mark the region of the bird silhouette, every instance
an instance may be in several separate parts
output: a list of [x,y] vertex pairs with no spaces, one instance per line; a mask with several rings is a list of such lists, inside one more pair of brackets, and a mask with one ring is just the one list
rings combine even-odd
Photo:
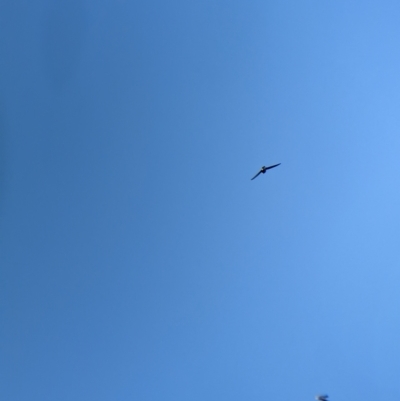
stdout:
[[252,178],[250,179],[253,180],[257,177],[262,173],[265,174],[266,171],[275,167],[279,166],[282,163],[278,163],[278,164],[273,165],[266,167],[267,166],[262,166],[259,172]]
[[318,401],[328,401],[328,395],[318,395],[314,398]]

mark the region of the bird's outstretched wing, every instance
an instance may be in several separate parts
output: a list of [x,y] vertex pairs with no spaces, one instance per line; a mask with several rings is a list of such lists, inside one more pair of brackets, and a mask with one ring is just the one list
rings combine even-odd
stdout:
[[253,180],[260,175],[262,171],[261,170],[252,178],[250,179]]
[[282,163],[277,163],[279,164],[272,165],[268,167],[265,168],[265,170],[268,170],[276,167],[280,165]]
[[318,395],[315,397],[317,401],[328,401],[328,395],[324,395],[326,394],[322,395]]

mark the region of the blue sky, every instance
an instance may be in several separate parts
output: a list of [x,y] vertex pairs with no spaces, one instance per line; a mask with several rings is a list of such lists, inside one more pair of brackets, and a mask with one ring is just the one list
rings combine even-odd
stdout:
[[[18,400],[312,400],[316,393],[327,392],[333,401],[399,398],[400,344],[399,239],[400,113],[400,7],[396,1],[281,1],[150,1],[20,0],[0,3],[0,398]],[[281,166],[250,182],[261,166],[282,162]]]

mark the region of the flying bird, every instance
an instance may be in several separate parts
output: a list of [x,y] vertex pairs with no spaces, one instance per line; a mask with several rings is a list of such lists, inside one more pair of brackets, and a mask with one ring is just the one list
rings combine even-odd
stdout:
[[260,171],[250,180],[254,180],[257,177],[262,173],[265,174],[266,171],[275,167],[279,166],[282,163],[279,163],[277,164],[266,167],[266,166],[261,167]]
[[318,401],[328,401],[328,395],[318,395],[314,398]]

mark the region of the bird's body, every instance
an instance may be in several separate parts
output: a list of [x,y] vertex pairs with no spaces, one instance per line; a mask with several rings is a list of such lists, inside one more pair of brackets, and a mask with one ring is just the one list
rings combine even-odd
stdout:
[[314,398],[318,401],[328,401],[328,395],[318,395]]
[[253,180],[257,177],[262,173],[263,174],[265,174],[266,171],[275,167],[279,166],[282,163],[278,163],[278,164],[273,165],[266,167],[267,166],[262,166],[260,170],[251,180]]

